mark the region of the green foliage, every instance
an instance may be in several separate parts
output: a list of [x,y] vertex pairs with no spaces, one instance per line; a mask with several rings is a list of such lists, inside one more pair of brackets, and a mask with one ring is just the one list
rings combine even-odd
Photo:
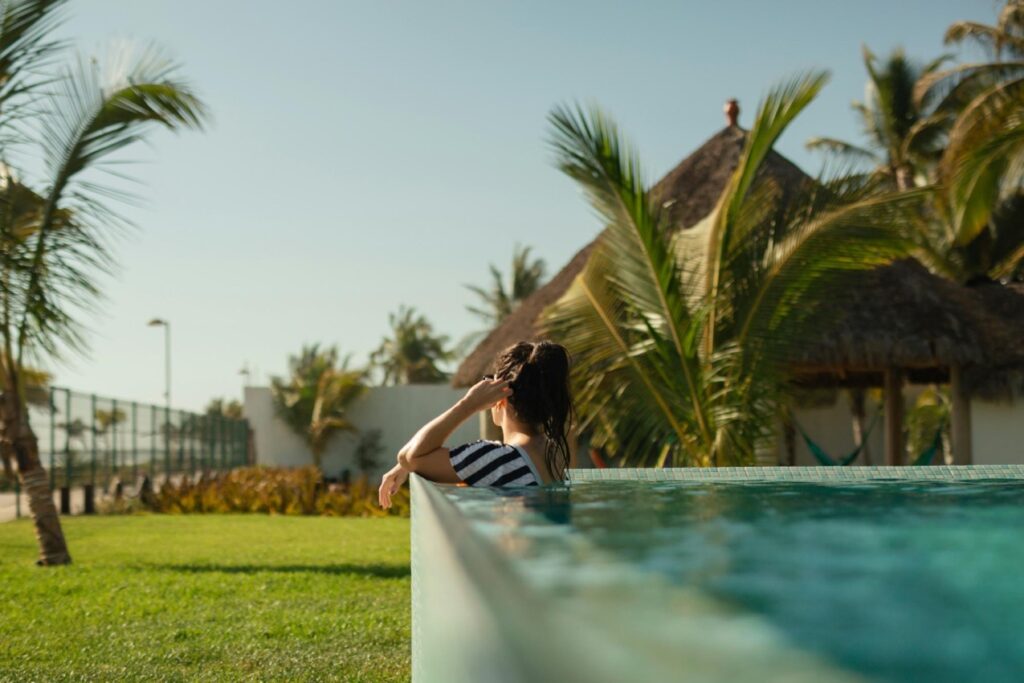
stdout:
[[382,434],[381,430],[377,429],[373,429],[363,433],[354,451],[354,459],[357,467],[362,473],[366,474],[375,469],[379,466],[379,458],[384,450],[380,442]]
[[397,312],[389,315],[389,324],[391,328],[391,336],[383,339],[380,345],[371,355],[371,364],[383,372],[382,383],[386,385],[393,384],[425,384],[440,383],[448,380],[448,374],[438,366],[452,359],[454,354],[448,347],[448,336],[436,335],[430,322],[422,315],[417,315],[415,309],[403,306]]
[[15,177],[6,158],[0,158],[4,165],[0,218],[0,278],[6,284],[0,303],[0,333],[16,364],[20,364],[25,353],[57,354],[61,348],[77,350],[84,347],[79,321],[82,312],[90,312],[99,301],[98,277],[113,266],[110,241],[124,221],[110,208],[110,197],[124,198],[124,194],[104,185],[95,172],[105,170],[112,155],[145,138],[155,126],[173,130],[200,128],[206,111],[190,86],[179,78],[176,65],[152,49],[138,51],[125,48],[111,53],[103,60],[82,57],[59,71],[46,93],[24,92],[39,101],[33,114],[39,125],[39,138],[34,142],[43,154],[45,179],[42,193],[33,191]]
[[[382,510],[377,501],[377,492],[364,476],[349,484],[326,484],[317,467],[287,468],[244,467],[196,480],[186,476],[175,482],[165,483],[146,505],[152,511],[167,513],[261,513],[270,514],[378,517],[391,515],[408,516],[410,511],[407,489],[403,489],[397,496],[397,502],[389,511]],[[111,503],[104,512],[129,512],[133,507]]]
[[973,22],[955,22],[946,33],[946,42],[958,44],[970,40],[986,48],[991,61],[965,64],[921,78],[914,91],[918,102],[935,102],[936,111],[955,113],[947,144],[936,170],[936,180],[941,190],[936,204],[935,219],[924,226],[929,249],[924,249],[924,258],[932,267],[964,283],[981,278],[1004,279],[1024,277],[1024,236],[1020,230],[1018,217],[1024,179],[1024,121],[1019,113],[1024,109],[1024,2],[1009,0],[1000,13],[996,25],[990,26]]
[[468,347],[476,343],[488,332],[499,324],[518,307],[520,303],[536,291],[544,282],[546,267],[544,260],[530,258],[530,248],[517,245],[514,250],[506,287],[506,276],[494,265],[490,266],[492,281],[489,289],[474,285],[465,286],[478,297],[479,304],[466,309],[486,322],[487,328],[471,335],[459,345]]
[[126,411],[121,409],[107,410],[101,409],[97,409],[95,413],[96,423],[96,429],[98,434],[105,434],[114,426],[125,423],[127,419]]
[[229,400],[221,398],[215,398],[210,400],[206,406],[204,411],[207,415],[214,416],[222,416],[231,419],[243,419],[243,405],[238,401],[233,399]]
[[818,333],[823,302],[834,303],[854,272],[884,264],[905,252],[906,243],[891,229],[921,200],[916,193],[880,193],[873,185],[837,178],[797,188],[782,188],[760,170],[775,141],[825,84],[825,74],[811,73],[774,88],[762,102],[737,167],[714,212],[697,227],[671,235],[658,208],[650,203],[638,159],[602,112],[559,109],[552,114],[553,144],[561,169],[580,184],[608,227],[583,273],[546,318],[550,333],[568,347],[575,357],[574,380],[579,411],[594,444],[614,452],[623,464],[660,466],[751,464],[756,448],[770,438],[783,381],[783,362],[812,334]]
[[394,517],[375,519],[248,515],[144,515],[63,517],[68,540],[76,548],[75,563],[58,571],[42,572],[36,567],[31,528],[27,520],[0,524],[0,638],[5,656],[0,657],[0,681],[354,681],[387,683],[410,679],[410,635],[409,520]]
[[[931,386],[921,392],[904,419],[905,441],[907,445],[907,462],[912,462],[934,444],[937,433],[942,432],[945,439],[945,446],[949,445],[948,436],[951,414],[951,402],[947,390]],[[941,455],[935,461],[940,462]]]
[[287,378],[273,377],[271,386],[276,412],[295,433],[303,437],[309,446],[317,469],[321,466],[322,457],[330,441],[336,434],[358,430],[348,417],[348,408],[365,390],[365,370],[348,369],[348,358],[339,362],[337,348],[331,347],[321,350],[318,344],[303,347],[299,355],[289,357],[289,374]]
[[943,57],[922,66],[907,58],[902,49],[897,48],[880,64],[877,58],[866,46],[863,51],[863,60],[868,76],[865,101],[852,103],[868,145],[864,147],[832,138],[818,137],[808,140],[807,147],[838,153],[849,161],[870,163],[875,173],[885,180],[890,189],[903,189],[926,182],[928,173],[941,154],[951,117],[945,112],[931,112],[912,95],[919,80],[938,71],[947,58]]

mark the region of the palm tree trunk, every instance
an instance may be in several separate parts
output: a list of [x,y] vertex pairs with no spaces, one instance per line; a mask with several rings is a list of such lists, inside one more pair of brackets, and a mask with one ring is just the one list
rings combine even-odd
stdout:
[[27,413],[18,397],[17,391],[8,387],[2,404],[3,418],[0,433],[1,447],[14,455],[22,488],[26,493],[40,551],[38,565],[63,565],[71,562],[46,472],[39,457],[38,441],[29,424]]
[[914,186],[913,173],[913,168],[908,164],[900,164],[895,169],[895,178],[897,189],[901,191],[905,191],[910,189]]

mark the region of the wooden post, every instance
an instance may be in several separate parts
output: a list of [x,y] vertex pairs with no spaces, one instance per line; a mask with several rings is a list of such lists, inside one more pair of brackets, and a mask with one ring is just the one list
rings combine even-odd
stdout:
[[902,391],[903,373],[900,368],[888,367],[884,375],[885,411],[885,456],[887,465],[904,465],[904,448],[902,431],[903,423],[903,396]]
[[963,367],[954,364],[950,369],[951,419],[951,434],[953,465],[967,465],[973,463],[972,448],[971,411],[970,399],[963,382]]

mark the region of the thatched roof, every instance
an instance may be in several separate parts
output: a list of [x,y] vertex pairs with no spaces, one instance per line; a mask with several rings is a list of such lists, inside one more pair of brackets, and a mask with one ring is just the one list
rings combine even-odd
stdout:
[[982,397],[1004,399],[1024,395],[1024,284],[1008,284],[989,283],[969,287],[987,317],[985,333],[990,359],[986,365],[969,369],[966,376],[967,385],[971,392]]
[[[847,298],[834,302],[843,312],[817,339],[812,339],[792,351],[790,365],[795,379],[807,386],[859,385],[880,386],[884,368],[893,366],[905,369],[913,382],[946,382],[950,364],[965,366],[969,390],[982,396],[1005,397],[1024,388],[1024,285],[989,284],[966,287],[932,274],[914,260],[905,260],[859,275]],[[731,125],[715,135],[651,187],[651,196],[668,214],[672,230],[692,228],[712,211],[740,158],[746,131]],[[528,298],[470,353],[453,376],[454,386],[469,386],[488,372],[496,354],[517,341],[541,339],[539,324],[542,312],[561,298],[584,267],[600,236],[582,249],[549,282]],[[798,167],[774,151],[767,158],[761,172],[775,179],[783,190],[811,180]]]
[[969,289],[930,273],[916,261],[907,259],[858,275],[855,287],[834,304],[841,310],[817,339],[808,340],[792,353],[791,366],[797,375],[822,373],[840,375],[882,371],[887,367],[923,370],[948,367],[953,364],[966,365],[990,363],[990,349],[986,339],[986,329],[992,322]]
[[790,366],[795,380],[802,385],[880,386],[885,368],[898,367],[906,371],[912,382],[947,382],[951,365],[964,366],[969,392],[991,398],[1005,398],[1020,390],[1024,356],[1024,286],[992,283],[968,288],[932,274],[916,261],[907,259],[860,275],[849,295],[834,302],[841,312],[821,335],[793,350]]
[[[672,229],[686,229],[696,224],[713,210],[739,160],[747,133],[737,126],[728,126],[717,133],[652,186],[650,194],[653,201],[661,204]],[[576,277],[583,269],[599,237],[584,247],[550,281],[521,303],[519,307],[480,342],[461,364],[453,376],[454,386],[469,386],[490,370],[491,363],[502,350],[519,341],[541,339],[539,321],[544,310],[562,297]],[[761,172],[771,177],[784,189],[811,180],[796,165],[774,151],[767,156]]]

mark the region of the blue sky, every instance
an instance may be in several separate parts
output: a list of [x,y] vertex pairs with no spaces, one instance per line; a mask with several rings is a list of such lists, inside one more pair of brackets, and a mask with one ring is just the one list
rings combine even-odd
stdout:
[[108,284],[106,313],[90,320],[92,351],[55,368],[58,384],[133,400],[160,402],[163,390],[162,335],[144,324],[154,315],[172,320],[175,407],[200,408],[211,396],[240,396],[242,364],[258,367],[258,379],[284,371],[287,356],[306,342],[334,343],[360,363],[387,332],[387,316],[401,304],[413,305],[455,340],[477,327],[464,283],[486,283],[489,262],[505,269],[515,243],[530,245],[554,273],[601,227],[576,190],[550,163],[545,116],[554,105],[574,100],[595,101],[614,117],[639,149],[652,182],[723,126],[722,103],[731,96],[741,100],[741,125],[749,125],[758,98],[775,82],[806,68],[828,68],[833,82],[780,142],[780,151],[812,173],[821,161],[803,150],[803,141],[817,133],[855,139],[858,131],[848,105],[863,94],[862,42],[880,53],[902,44],[913,57],[925,59],[942,53],[941,34],[953,19],[991,20],[997,4],[991,0],[788,0],[585,2],[511,2],[186,0],[77,0],[62,31],[85,52],[99,52],[112,40],[154,41],[175,56],[211,106],[214,122],[204,134],[159,135],[133,155],[145,205],[124,211],[140,228],[117,247],[121,269]]

